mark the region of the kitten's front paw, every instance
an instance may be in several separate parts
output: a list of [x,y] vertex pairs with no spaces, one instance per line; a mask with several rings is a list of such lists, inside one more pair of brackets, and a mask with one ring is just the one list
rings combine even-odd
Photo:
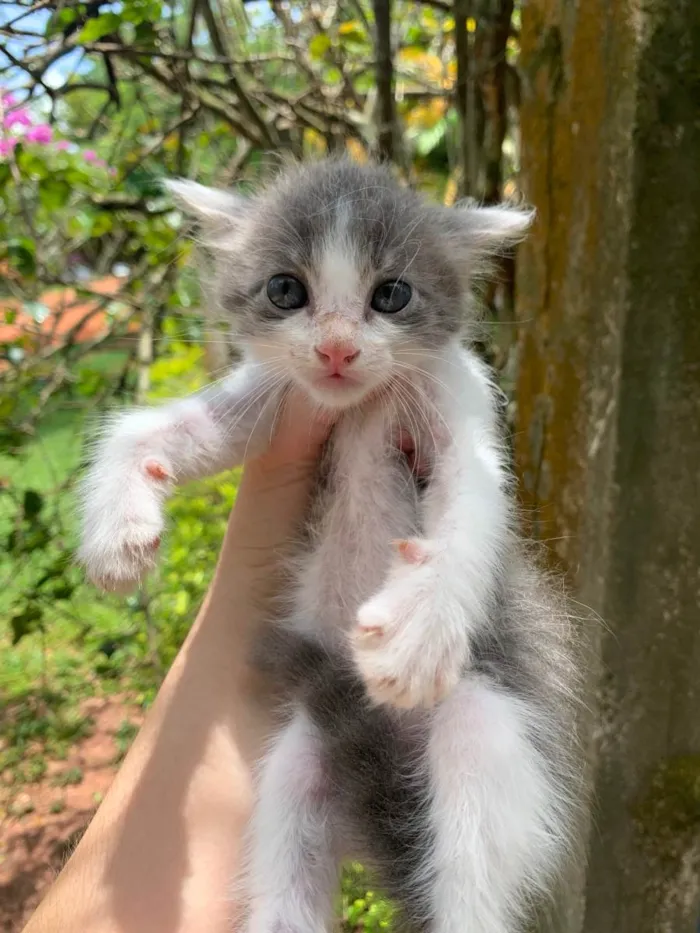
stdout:
[[158,461],[149,459],[142,463],[138,477],[125,477],[122,483],[114,482],[114,478],[105,479],[102,472],[93,470],[86,486],[83,514],[82,542],[77,555],[91,581],[100,588],[112,592],[127,593],[134,589],[154,566],[164,525],[160,492],[171,481],[167,471]]
[[449,588],[449,582],[441,578],[431,543],[418,540],[396,542],[400,561],[386,586],[360,608],[353,636],[353,649],[356,662],[372,700],[401,708],[432,707],[446,697],[456,685],[468,661],[467,628],[463,610]]

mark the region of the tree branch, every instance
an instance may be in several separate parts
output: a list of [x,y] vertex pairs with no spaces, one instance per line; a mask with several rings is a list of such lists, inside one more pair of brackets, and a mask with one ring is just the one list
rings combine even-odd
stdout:
[[377,59],[376,70],[377,94],[377,151],[380,158],[390,161],[394,161],[396,145],[396,123],[393,62],[391,43],[391,28],[392,0],[374,0],[373,4],[375,18]]

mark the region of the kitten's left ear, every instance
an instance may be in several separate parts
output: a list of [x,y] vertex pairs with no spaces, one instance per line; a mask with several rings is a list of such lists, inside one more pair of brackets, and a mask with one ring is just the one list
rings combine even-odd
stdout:
[[445,209],[448,219],[448,228],[452,236],[459,240],[461,249],[468,253],[472,259],[481,260],[498,255],[511,248],[524,238],[535,217],[535,211],[508,205],[480,206],[473,202],[463,202],[450,209]]
[[224,248],[232,236],[239,231],[249,214],[251,204],[247,198],[237,193],[208,187],[186,179],[164,181],[164,186],[173,196],[175,201],[186,213],[197,221],[205,244],[210,246]]

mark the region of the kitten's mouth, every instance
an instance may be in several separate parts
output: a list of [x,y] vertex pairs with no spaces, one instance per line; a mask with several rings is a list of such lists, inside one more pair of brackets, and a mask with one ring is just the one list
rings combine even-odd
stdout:
[[322,388],[326,387],[339,388],[345,387],[350,388],[356,388],[362,383],[355,377],[339,372],[329,374],[325,374],[315,379],[315,384]]
[[308,376],[307,388],[315,398],[323,404],[344,408],[361,403],[372,389],[372,383],[361,373],[320,373],[316,372]]

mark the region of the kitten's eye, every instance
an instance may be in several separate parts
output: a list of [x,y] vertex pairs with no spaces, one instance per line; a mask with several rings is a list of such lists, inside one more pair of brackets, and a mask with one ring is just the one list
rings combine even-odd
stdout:
[[267,285],[267,295],[270,301],[277,307],[283,310],[296,310],[305,306],[308,302],[308,293],[303,283],[293,276],[286,274],[272,276]]
[[375,311],[382,313],[395,313],[405,308],[409,302],[412,296],[412,289],[409,284],[401,280],[391,280],[379,285],[372,295],[371,306]]

